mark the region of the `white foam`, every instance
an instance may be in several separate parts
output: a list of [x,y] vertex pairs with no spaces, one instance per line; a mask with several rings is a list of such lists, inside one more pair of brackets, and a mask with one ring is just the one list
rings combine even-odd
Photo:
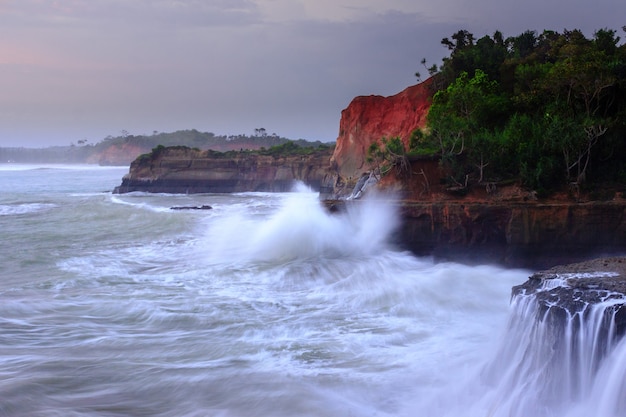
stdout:
[[25,203],[21,204],[0,205],[0,216],[5,216],[22,215],[35,213],[45,211],[56,207],[56,204],[46,203]]
[[136,202],[128,200],[129,199],[119,197],[115,195],[111,195],[111,201],[112,203],[130,207],[132,207],[144,210],[148,210],[154,212],[167,212],[171,211],[169,207],[159,206],[152,204],[148,201],[142,201]]
[[210,224],[206,235],[209,257],[218,260],[240,260],[277,262],[322,256],[331,257],[351,255],[366,255],[385,248],[389,236],[398,223],[394,205],[392,200],[373,199],[361,201],[348,207],[345,213],[330,214],[319,202],[318,194],[309,191],[283,195],[282,203],[269,217],[261,219],[255,217],[251,207],[243,206],[220,217],[218,222]]
[[597,271],[595,272],[581,272],[567,273],[557,274],[557,278],[568,279],[586,279],[597,278],[614,277],[619,276],[619,273],[613,272],[609,272]]
[[557,288],[561,287],[566,288],[570,287],[568,280],[575,279],[583,279],[604,278],[615,277],[620,275],[614,272],[609,272],[597,271],[595,272],[585,272],[563,273],[558,274],[553,278],[543,280],[540,291],[548,291]]

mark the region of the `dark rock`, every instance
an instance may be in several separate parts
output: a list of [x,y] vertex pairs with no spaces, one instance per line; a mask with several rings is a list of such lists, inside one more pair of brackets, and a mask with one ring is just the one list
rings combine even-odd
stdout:
[[512,296],[531,296],[535,298],[539,309],[538,316],[551,321],[556,326],[565,326],[567,322],[578,316],[582,324],[587,319],[594,305],[606,304],[602,312],[603,318],[599,321],[607,326],[612,326],[615,335],[620,337],[626,334],[626,257],[614,257],[612,258],[602,258],[564,266],[558,266],[532,275],[524,284],[513,287]]
[[508,266],[538,269],[590,259],[594,257],[626,253],[626,205],[622,202],[596,202],[584,204],[548,204],[504,202],[497,203],[469,202],[403,202],[400,209],[403,224],[396,236],[396,242],[418,254],[473,263],[491,262]]
[[212,208],[211,206],[207,205],[204,205],[200,206],[178,206],[170,207],[171,210],[211,210]]
[[[501,387],[496,395],[489,396],[498,400],[491,409],[494,415],[540,416],[553,416],[570,415],[571,404],[588,404],[593,408],[583,408],[586,412],[576,415],[623,415],[623,385],[619,385],[625,373],[619,361],[624,352],[622,343],[626,334],[626,287],[626,257],[596,259],[586,262],[555,267],[532,275],[526,283],[513,288],[509,322],[496,356],[481,373],[480,379],[485,378],[488,387]],[[615,393],[608,398],[604,395],[610,391]],[[500,403],[506,404],[504,409],[499,409]]]

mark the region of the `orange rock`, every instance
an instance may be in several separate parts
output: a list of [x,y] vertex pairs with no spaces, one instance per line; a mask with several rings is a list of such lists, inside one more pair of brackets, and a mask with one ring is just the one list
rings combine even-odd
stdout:
[[336,168],[341,176],[348,181],[356,179],[364,172],[370,170],[366,163],[367,151],[371,143],[378,141],[385,137],[389,138],[399,136],[408,149],[410,137],[414,130],[424,127],[426,123],[426,116],[431,103],[432,91],[432,78],[419,84],[412,86],[397,94],[389,97],[385,97],[373,95],[356,97],[342,113],[340,123],[340,130],[335,150],[331,160],[332,165]]

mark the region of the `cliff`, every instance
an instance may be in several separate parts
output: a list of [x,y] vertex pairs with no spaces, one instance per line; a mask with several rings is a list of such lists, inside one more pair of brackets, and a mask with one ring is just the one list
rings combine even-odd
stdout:
[[415,253],[470,262],[483,262],[488,261],[514,267],[541,268],[607,254],[626,253],[626,204],[622,201],[595,202],[572,204],[553,202],[464,202],[427,203],[409,202],[402,205],[403,226],[396,239]]
[[408,150],[411,133],[418,128],[424,127],[426,122],[426,115],[430,105],[432,94],[431,86],[433,82],[431,78],[419,84],[412,86],[397,94],[389,97],[385,97],[373,95],[356,97],[341,114],[339,134],[331,162],[342,178],[348,182],[352,179],[356,179],[364,172],[370,170],[366,163],[367,151],[371,143],[379,141],[384,137],[400,137]]
[[122,184],[114,189],[115,194],[137,191],[167,193],[223,193],[253,191],[264,191],[281,192],[290,191],[296,181],[300,181],[318,191],[328,172],[328,163],[333,148],[321,149],[308,154],[277,155],[246,152],[234,152],[226,154],[210,151],[202,151],[185,147],[168,147],[158,149],[149,154],[142,155],[132,162],[128,173],[122,180]]
[[[402,222],[394,237],[394,243],[419,255],[477,263],[490,262],[516,267],[543,268],[602,255],[626,253],[626,192],[622,189],[602,193],[606,201],[596,201],[588,195],[571,195],[566,192],[549,199],[538,200],[532,191],[524,190],[514,184],[481,184],[454,191],[443,179],[447,177],[436,158],[415,158],[410,161],[409,176],[397,177],[393,171],[378,183],[378,188],[390,192],[398,201]],[[320,150],[308,155],[273,155],[266,153],[232,152],[225,154],[179,147],[167,148],[137,158],[115,193],[138,191],[175,193],[214,193],[252,191],[290,191],[296,179],[319,191],[322,198],[336,198],[337,190],[350,191],[361,175],[368,170],[365,162],[369,145],[383,137],[400,136],[406,145],[413,130],[424,125],[431,94],[429,80],[391,97],[357,97],[342,113],[339,136],[335,149]],[[359,202],[329,200],[325,203],[333,209]]]
[[[606,254],[626,253],[626,196],[623,190],[617,189],[606,192],[606,201],[595,201],[591,196],[564,192],[539,201],[531,190],[525,190],[514,184],[488,183],[455,189],[444,179],[450,176],[442,168],[437,158],[411,158],[408,175],[399,176],[392,170],[378,182],[376,188],[388,191],[401,202],[399,210],[402,218],[402,227],[396,232],[395,243],[420,255],[432,255],[441,259],[462,260],[468,262],[491,262],[512,266],[543,268]],[[328,184],[330,199],[348,195],[360,177],[370,169],[366,161],[368,146],[384,137],[399,136],[407,147],[412,131],[424,126],[430,103],[432,79],[390,97],[371,96],[355,98],[342,113],[339,137],[331,160],[336,172],[333,184]],[[329,206],[339,208],[345,204],[359,204],[355,202],[328,201]]]
[[98,164],[102,166],[121,166],[130,164],[140,155],[149,151],[150,149],[145,146],[141,146],[131,143],[122,143],[120,144],[114,144],[104,147],[99,151],[88,157],[86,162],[92,164]]

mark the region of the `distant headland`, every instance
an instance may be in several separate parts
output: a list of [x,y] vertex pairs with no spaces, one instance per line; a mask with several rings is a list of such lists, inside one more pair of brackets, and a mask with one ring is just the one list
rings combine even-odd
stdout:
[[127,166],[139,156],[151,152],[151,150],[160,146],[185,146],[202,150],[210,150],[224,152],[236,150],[260,150],[289,143],[293,143],[304,148],[322,146],[323,142],[300,139],[295,140],[283,137],[275,133],[268,134],[265,128],[254,129],[254,134],[222,135],[217,135],[211,132],[202,132],[195,129],[177,131],[168,133],[155,131],[148,135],[134,135],[123,130],[119,136],[109,136],[96,143],[90,143],[86,140],[81,140],[66,146],[58,146],[42,148],[0,147],[0,163],[36,163],[97,164],[105,166]]

